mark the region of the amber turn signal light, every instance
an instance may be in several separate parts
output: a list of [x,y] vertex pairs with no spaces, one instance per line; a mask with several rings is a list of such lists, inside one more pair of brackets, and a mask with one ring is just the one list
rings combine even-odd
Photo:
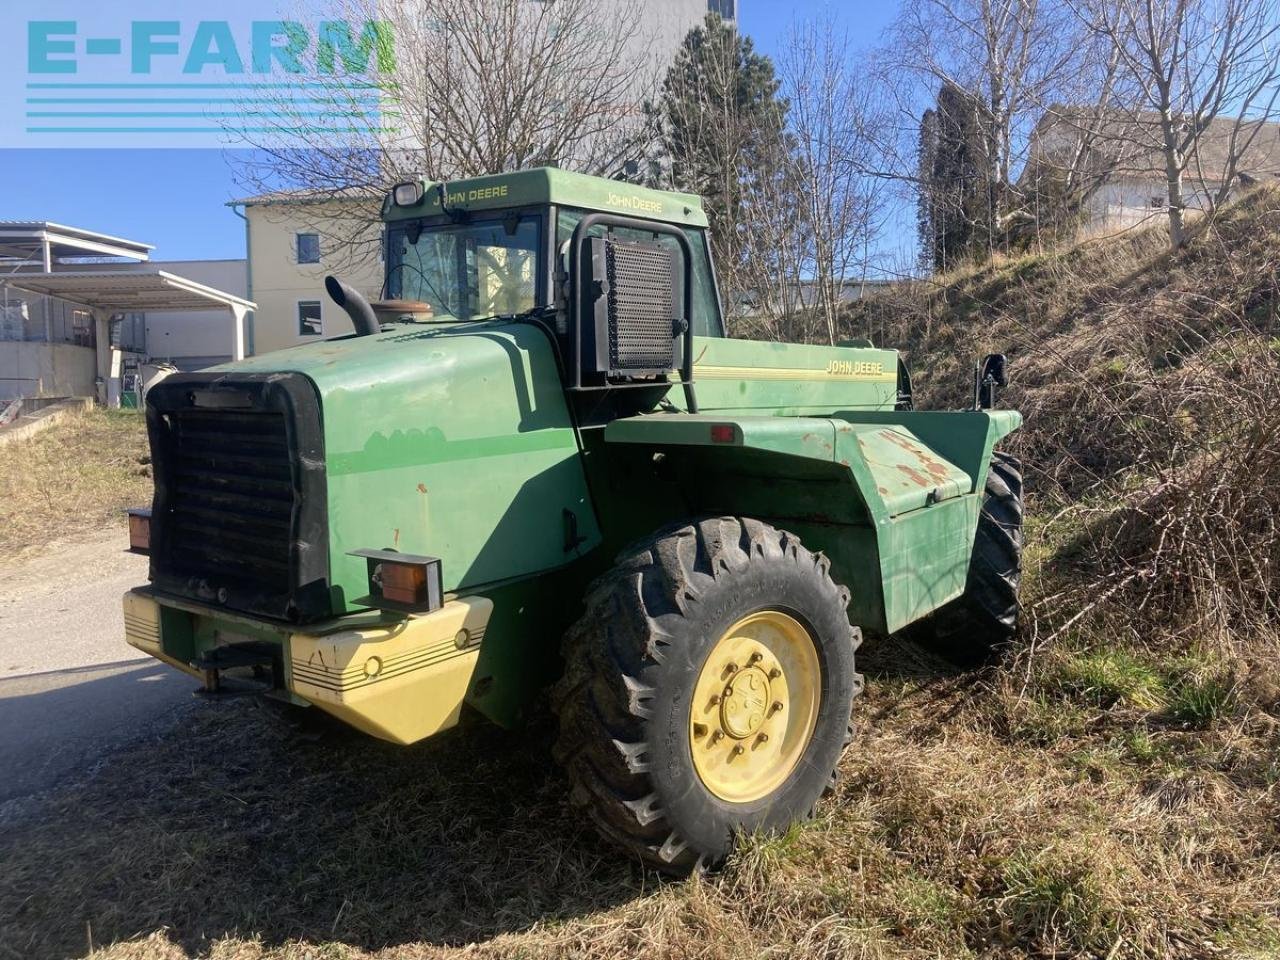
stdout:
[[441,563],[438,558],[401,553],[390,550],[356,550],[349,554],[367,559],[370,595],[353,601],[358,605],[407,613],[424,613],[439,609],[442,604],[442,576]]
[[150,543],[150,524],[152,512],[150,508],[131,508],[126,511],[128,518],[130,552],[137,553],[143,555],[149,555]]

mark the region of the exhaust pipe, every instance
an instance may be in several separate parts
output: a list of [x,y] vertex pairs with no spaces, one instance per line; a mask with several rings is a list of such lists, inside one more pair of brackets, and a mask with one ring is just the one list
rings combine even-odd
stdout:
[[325,277],[324,284],[326,290],[333,301],[346,312],[351,319],[357,336],[377,334],[381,332],[381,326],[369,301],[353,288],[332,275]]

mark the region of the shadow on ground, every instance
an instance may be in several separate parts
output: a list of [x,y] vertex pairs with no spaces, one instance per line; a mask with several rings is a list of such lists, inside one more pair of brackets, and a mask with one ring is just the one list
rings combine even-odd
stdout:
[[13,815],[0,831],[0,956],[32,958],[83,954],[90,946],[133,938],[164,926],[177,944],[197,953],[225,935],[261,939],[267,946],[293,940],[338,941],[370,949],[410,942],[457,945],[608,907],[636,895],[645,879],[602,846],[562,803],[566,786],[550,765],[546,724],[526,733],[507,733],[475,722],[413,748],[397,748],[322,722],[301,723],[289,712],[247,698],[198,705],[177,728],[115,754],[83,784],[54,792],[42,804]]
[[[201,954],[221,938],[257,939],[269,947],[295,941],[344,943],[369,950],[409,943],[460,945],[592,913],[633,899],[654,881],[604,846],[564,802],[567,786],[550,761],[551,723],[543,721],[526,732],[504,732],[477,720],[410,749],[388,745],[342,727],[321,715],[251,698],[196,702],[167,727],[106,758],[83,783],[56,790],[0,822],[0,957],[42,958],[84,954],[88,949],[163,929],[184,950]],[[932,724],[962,699],[973,678],[917,644],[897,638],[869,642],[859,654],[872,693],[858,704],[858,723],[866,728],[912,701],[927,703]]]

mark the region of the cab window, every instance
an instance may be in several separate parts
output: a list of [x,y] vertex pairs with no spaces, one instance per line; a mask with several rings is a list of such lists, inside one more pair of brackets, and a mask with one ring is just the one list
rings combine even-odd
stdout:
[[540,218],[534,217],[427,226],[414,238],[402,229],[389,235],[388,296],[428,302],[436,314],[468,319],[515,314],[530,310],[537,304],[537,282],[540,241]]

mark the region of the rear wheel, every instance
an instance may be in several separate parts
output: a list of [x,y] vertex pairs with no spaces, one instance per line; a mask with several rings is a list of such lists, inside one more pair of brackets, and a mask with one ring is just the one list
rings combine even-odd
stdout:
[[937,612],[931,621],[930,640],[940,653],[958,662],[970,664],[988,660],[1011,640],[1016,633],[1020,611],[1019,595],[1023,542],[1023,479],[1020,461],[1010,455],[997,452],[992,456],[964,594]]
[[850,734],[849,714],[862,680],[854,671],[854,651],[859,635],[847,619],[848,592],[831,580],[826,559],[808,552],[794,536],[750,519],[716,518],[664,531],[626,551],[614,569],[596,581],[587,594],[585,615],[567,634],[564,645],[566,670],[552,697],[561,721],[556,753],[572,784],[572,797],[606,837],[652,866],[677,875],[724,859],[739,832],[782,829],[809,814],[827,786]]

